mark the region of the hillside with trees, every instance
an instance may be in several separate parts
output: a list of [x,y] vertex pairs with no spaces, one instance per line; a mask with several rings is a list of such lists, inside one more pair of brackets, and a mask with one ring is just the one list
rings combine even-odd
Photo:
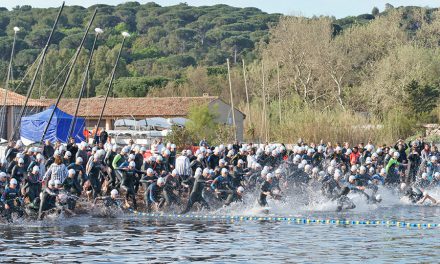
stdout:
[[[255,8],[236,8],[225,5],[194,7],[183,4],[165,7],[152,3],[141,5],[135,1],[116,6],[99,5],[86,8],[75,6],[66,8],[38,80],[33,97],[55,97],[64,78],[65,68],[79,43],[86,23],[95,8],[100,9],[94,25],[104,28],[104,35],[100,36],[88,82],[86,96],[103,95],[121,40],[121,31],[131,32],[119,66],[112,96],[200,96],[204,93],[221,96],[225,101],[229,102],[229,85],[225,62],[228,57],[231,62],[231,77],[235,103],[246,115],[247,139],[293,142],[299,137],[317,142],[322,138],[335,140],[387,142],[416,133],[418,123],[438,122],[440,114],[438,103],[440,91],[440,10],[433,8],[397,7],[387,4],[384,10],[373,8],[372,13],[338,19],[331,17],[296,17],[265,13]],[[21,93],[26,93],[28,77],[20,84],[19,80],[33,69],[32,65],[44,45],[57,9],[37,9],[22,5],[12,10],[0,9],[0,79],[4,81],[12,40],[12,26],[20,26],[14,66],[14,79],[9,86]],[[93,36],[91,33],[65,93],[65,97],[77,97]],[[246,103],[245,81],[242,60],[245,62],[246,80],[249,90],[250,105]]]
[[[69,61],[80,42],[86,25],[94,10],[99,9],[92,28],[99,27],[104,30],[104,34],[100,36],[91,71],[87,96],[93,96],[102,94],[116,56],[117,49],[121,42],[121,32],[126,31],[133,35],[128,39],[117,75],[118,80],[115,85],[115,96],[145,96],[150,87],[162,87],[172,80],[185,80],[184,70],[189,67],[224,65],[226,58],[252,60],[256,57],[255,48],[260,41],[267,41],[269,27],[277,23],[281,15],[265,13],[256,8],[237,8],[224,5],[193,7],[183,3],[178,5],[163,7],[154,3],[140,4],[136,2],[128,2],[117,6],[97,5],[86,8],[78,6],[66,6],[63,12],[42,70],[42,77],[39,81],[34,97],[44,96],[53,98],[57,93],[57,88],[63,80],[63,69]],[[19,80],[24,77],[30,66],[36,59],[45,44],[57,12],[57,8],[42,9],[29,6],[17,6],[10,11],[0,7],[0,80],[4,82],[14,33],[13,27],[17,26],[21,29],[17,36],[16,55],[14,63],[14,79]],[[80,89],[81,73],[85,67],[88,53],[93,41],[93,32],[91,32],[68,87],[65,96],[76,97]],[[24,94],[27,86],[23,83],[17,90]]]

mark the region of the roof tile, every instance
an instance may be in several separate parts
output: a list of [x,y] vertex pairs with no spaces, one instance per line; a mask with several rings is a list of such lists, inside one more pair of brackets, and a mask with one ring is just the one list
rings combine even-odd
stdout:
[[[108,98],[108,99],[104,113],[104,117],[142,117],[146,116],[153,117],[161,117],[165,116],[170,117],[183,116],[187,115],[191,106],[194,105],[208,104],[218,99],[218,97],[209,96],[205,97],[151,97],[129,98]],[[87,117],[99,117],[104,101],[104,97],[95,97],[91,98],[82,98],[80,106],[78,116]],[[59,104],[59,108],[63,111],[72,115],[73,115],[76,108],[77,99],[66,99],[62,98]],[[48,106],[56,102],[52,99],[45,99],[40,101]]]

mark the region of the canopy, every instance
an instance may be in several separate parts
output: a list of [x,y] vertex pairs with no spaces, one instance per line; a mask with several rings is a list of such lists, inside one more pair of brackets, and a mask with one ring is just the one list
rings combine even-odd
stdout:
[[137,125],[137,121],[132,119],[119,119],[115,121],[114,124],[115,127],[129,127],[135,129]]
[[[21,126],[20,133],[22,141],[27,145],[40,141],[51,114],[55,106],[51,105],[50,107],[42,112],[29,116],[23,117],[21,120]],[[68,135],[71,123],[74,117],[56,108],[52,119],[45,136],[44,140],[49,140],[53,143],[59,141],[66,143],[68,140]],[[83,133],[85,122],[85,118],[77,118],[74,130],[72,135],[78,143],[85,140]]]
[[184,127],[188,121],[188,119],[186,118],[180,117],[176,117],[174,118],[169,118],[168,121],[169,123],[173,125],[173,124]]
[[148,118],[141,120],[138,121],[138,125],[141,127],[147,127],[147,126],[166,129],[172,128],[167,119],[158,117],[154,117],[156,118]]

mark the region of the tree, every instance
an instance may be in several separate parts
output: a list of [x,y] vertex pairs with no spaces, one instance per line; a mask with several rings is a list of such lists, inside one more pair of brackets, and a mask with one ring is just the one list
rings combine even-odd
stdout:
[[153,87],[162,87],[166,85],[169,79],[162,77],[156,77],[152,78],[146,77],[123,77],[117,79],[114,83],[113,89],[114,93],[117,97],[145,97],[148,93],[149,89]]
[[407,97],[405,101],[405,105],[410,113],[417,115],[425,113],[429,113],[437,107],[437,103],[440,96],[440,92],[438,87],[435,87],[431,85],[420,85],[416,80],[412,80],[409,84],[405,86],[405,92],[407,93]]
[[375,6],[372,10],[372,12],[371,12],[373,16],[375,16],[379,15],[380,12],[378,8],[376,7]]
[[194,139],[198,139],[207,138],[208,142],[212,142],[216,137],[217,125],[216,121],[217,117],[217,113],[213,112],[209,109],[208,105],[193,105],[189,111],[188,118],[189,120],[186,125],[186,129],[192,134]]
[[394,7],[392,4],[386,3],[385,6],[385,11],[388,11],[395,8]]

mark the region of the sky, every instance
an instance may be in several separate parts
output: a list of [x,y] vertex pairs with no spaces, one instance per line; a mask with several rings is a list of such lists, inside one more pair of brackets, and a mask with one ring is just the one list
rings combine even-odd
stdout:
[[[212,0],[136,0],[141,3],[144,3],[153,1],[163,6],[178,4],[185,1],[188,5],[198,6],[203,5],[225,4],[238,7],[256,7],[268,13],[282,13],[288,15],[301,15],[305,16],[322,15],[334,16],[338,18],[366,13],[370,13],[373,7],[377,7],[382,11],[386,3],[390,3],[396,7],[401,6],[405,6],[440,7],[440,0],[346,0],[219,0],[221,1]],[[56,7],[61,5],[62,0],[0,0],[0,6],[6,7],[10,9],[18,4],[23,5],[30,5],[34,7]],[[124,0],[65,0],[66,5],[79,5],[87,7],[96,4],[103,4],[116,5],[125,2]]]

